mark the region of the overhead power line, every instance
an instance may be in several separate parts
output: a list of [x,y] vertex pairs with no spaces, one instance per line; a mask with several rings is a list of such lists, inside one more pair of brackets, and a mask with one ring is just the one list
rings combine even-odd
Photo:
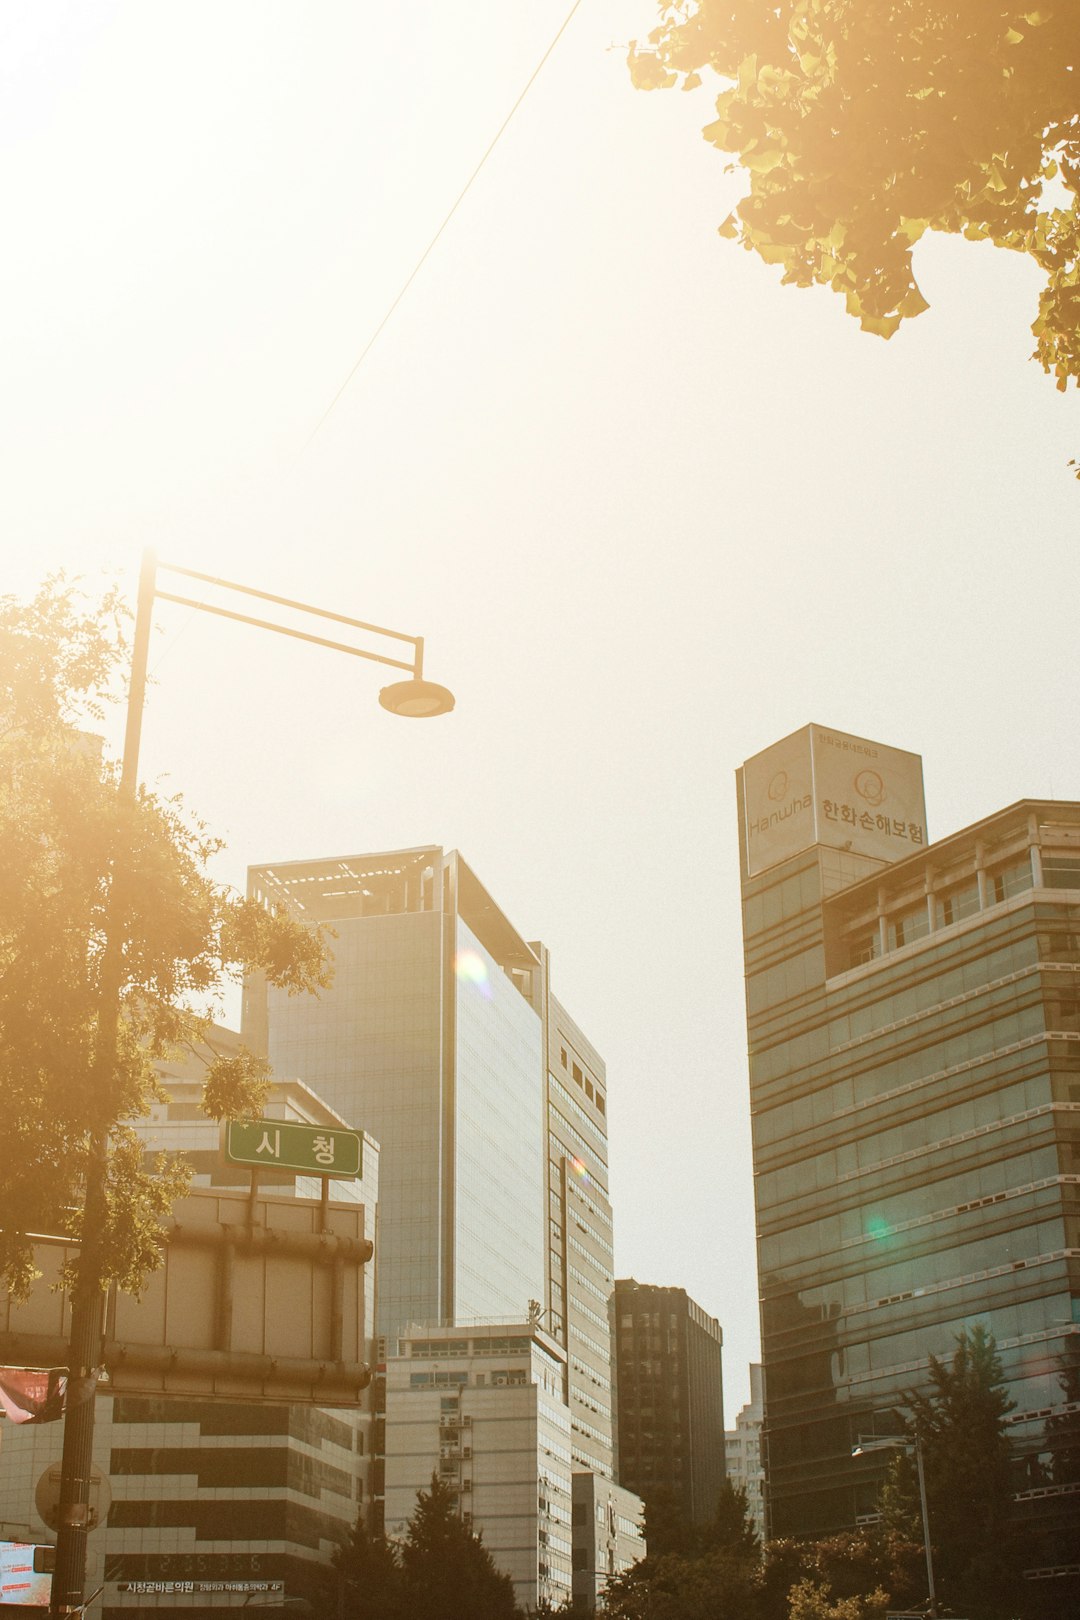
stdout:
[[583,0],[574,0],[571,8],[450,209],[420,256],[406,280],[378,323],[358,357],[306,442],[305,448],[311,444],[326,422],[403,299],[529,92],[579,8]]

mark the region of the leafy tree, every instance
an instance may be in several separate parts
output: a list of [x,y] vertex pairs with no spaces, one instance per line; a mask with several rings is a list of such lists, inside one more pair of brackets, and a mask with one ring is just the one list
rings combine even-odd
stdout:
[[[118,772],[86,731],[114,692],[126,658],[124,610],[114,593],[95,606],[58,578],[27,604],[0,598],[0,1081],[5,1103],[5,1140],[0,1162],[0,1277],[21,1297],[35,1276],[29,1232],[58,1232],[95,1242],[102,1280],[135,1292],[159,1260],[158,1223],[190,1180],[183,1155],[162,1155],[149,1171],[133,1125],[162,1094],[153,1063],[180,1046],[212,1051],[212,1020],[222,988],[256,968],[290,991],[313,990],[328,981],[322,941],[286,916],[275,916],[212,881],[205,867],[219,845],[179,802],[142,790],[134,797],[121,791]],[[254,1117],[266,1093],[266,1067],[250,1054],[209,1059],[202,1104],[210,1117]],[[100,1178],[104,1187],[101,1204],[83,1215],[84,1187]]]
[[865,1596],[853,1596],[835,1599],[827,1586],[805,1578],[793,1587],[789,1601],[789,1620],[877,1620],[885,1615],[889,1600],[886,1592],[879,1588]]
[[789,1620],[796,1589],[803,1588],[799,1603],[813,1614],[815,1603],[828,1614],[834,1606],[853,1601],[869,1603],[869,1615],[886,1595],[891,1608],[908,1608],[925,1594],[922,1542],[914,1543],[874,1526],[839,1533],[812,1541],[775,1540],[766,1547],[762,1587],[762,1620]]
[[928,231],[955,233],[1026,253],[1046,275],[1035,322],[1036,356],[1062,389],[1080,373],[1080,8],[1070,0],[719,0],[660,0],[660,23],[643,45],[631,45],[629,67],[639,88],[696,87],[707,67],[728,83],[716,100],[717,118],[702,131],[708,142],[738,161],[748,178],[748,191],[719,230],[780,269],[786,284],[831,286],[864,328],[885,338],[928,307],[913,272],[912,249]]
[[909,1539],[871,1526],[822,1538],[814,1542],[809,1550],[810,1569],[814,1578],[828,1586],[836,1598],[866,1597],[880,1590],[887,1591],[892,1608],[903,1608],[915,1603],[925,1592],[924,1548],[919,1533]]
[[450,1487],[433,1474],[429,1491],[420,1491],[400,1554],[408,1620],[515,1620],[519,1616],[510,1576],[498,1571],[479,1534],[471,1531],[461,1519]]

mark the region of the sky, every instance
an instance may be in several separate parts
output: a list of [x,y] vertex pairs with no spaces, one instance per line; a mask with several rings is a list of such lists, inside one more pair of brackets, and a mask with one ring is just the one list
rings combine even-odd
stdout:
[[727,1423],[747,1397],[758,1338],[734,776],[742,760],[810,720],[923,754],[930,837],[941,837],[1024,795],[1080,797],[1072,719],[1075,599],[1080,409],[1029,361],[1039,276],[1031,263],[981,244],[935,238],[919,246],[916,269],[931,310],[887,343],[861,333],[830,291],[781,288],[778,273],[715,233],[742,187],[700,135],[716,90],[644,94],[630,87],[625,47],[654,24],[653,0],[585,0],[378,340],[321,427],[320,421],[568,14],[571,0],[517,6],[194,0],[9,0],[0,13],[0,592],[26,596],[53,569],[134,591],[143,547],[170,562],[426,637],[426,674],[454,689],[454,714],[421,724],[378,708],[379,668],[165,603],[157,605],[142,777],[183,797],[228,842],[217,875],[242,886],[247,863],[432,844],[459,848],[521,932],[550,946],[554,990],[607,1059],[617,1274],[686,1288],[724,1326]]

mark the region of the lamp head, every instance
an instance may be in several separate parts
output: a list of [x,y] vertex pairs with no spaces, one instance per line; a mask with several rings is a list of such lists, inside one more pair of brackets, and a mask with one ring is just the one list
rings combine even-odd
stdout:
[[432,717],[450,712],[455,706],[454,696],[446,687],[416,677],[408,680],[397,682],[382,689],[379,695],[379,703],[390,712],[403,717],[418,718]]
[[914,1450],[914,1443],[905,1436],[859,1436],[856,1444],[851,1450],[851,1457],[860,1457],[870,1453],[891,1450],[905,1450],[909,1452]]

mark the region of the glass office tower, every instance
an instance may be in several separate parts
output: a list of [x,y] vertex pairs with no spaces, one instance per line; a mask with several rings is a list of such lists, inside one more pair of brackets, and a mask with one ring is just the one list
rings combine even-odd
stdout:
[[860,1433],[894,1433],[906,1390],[928,1387],[928,1357],[950,1358],[960,1329],[982,1323],[994,1334],[1010,1386],[1016,1517],[1026,1524],[1028,1575],[1056,1583],[1076,1579],[1078,1483],[1075,1474],[1080,1361],[1080,804],[1026,800],[932,845],[926,841],[920,762],[914,755],[812,726],[748,761],[738,775],[744,938],[762,1326],[770,1535],[795,1537],[851,1526],[875,1514],[881,1456],[851,1460]]
[[333,928],[334,983],[317,1001],[250,986],[245,997],[244,1034],[267,1051],[277,1071],[300,1074],[330,1105],[363,1126],[380,1144],[380,1232],[376,1257],[380,1328],[389,1348],[412,1326],[526,1319],[533,1301],[547,1330],[566,1349],[573,1466],[612,1475],[613,1407],[609,1313],[613,1258],[607,1159],[607,1083],[603,1059],[551,991],[548,951],[519,934],[459,853],[425,848],[257,867],[249,875],[253,895]]
[[378,1285],[379,1333],[392,1338],[413,1324],[527,1315],[530,1301],[545,1298],[543,1023],[533,1000],[540,992],[538,961],[459,856],[426,849],[258,868],[251,873],[252,893],[333,928],[334,982],[316,1001],[251,986],[245,1001],[245,1033],[263,1043],[276,1072],[299,1073],[332,1106],[358,1122],[381,1144],[382,1167]]

